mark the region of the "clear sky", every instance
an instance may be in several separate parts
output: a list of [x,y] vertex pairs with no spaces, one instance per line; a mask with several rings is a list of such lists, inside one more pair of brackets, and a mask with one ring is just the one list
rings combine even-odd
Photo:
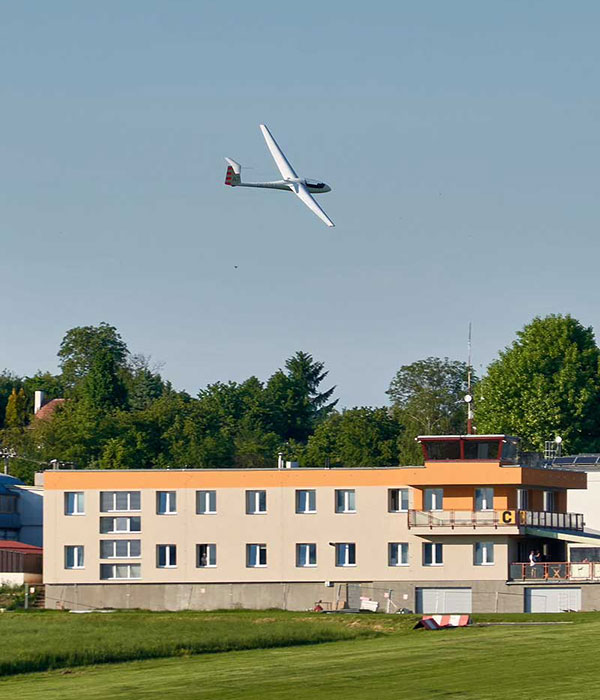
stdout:
[[[24,375],[56,367],[56,351],[67,328],[106,321],[116,326],[132,351],[150,353],[176,387],[193,393],[210,381],[270,376],[295,350],[304,349],[326,363],[342,405],[383,404],[388,383],[401,365],[432,355],[466,360],[467,327],[472,320],[474,363],[480,372],[533,316],[567,312],[600,331],[598,266],[600,114],[600,3],[543,0],[387,2],[210,2],[195,0],[53,0],[0,4],[1,115],[0,178],[0,275],[2,295],[0,365]],[[329,230],[290,193],[225,188],[225,155],[242,162],[249,180],[278,176],[257,125],[266,122],[300,175],[326,180],[334,190],[318,199],[337,226]]]

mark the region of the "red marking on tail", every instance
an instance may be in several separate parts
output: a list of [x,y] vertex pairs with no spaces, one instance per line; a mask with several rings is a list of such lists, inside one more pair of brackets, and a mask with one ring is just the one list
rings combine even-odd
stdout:
[[227,169],[225,181],[225,184],[231,186],[232,182],[232,179],[235,173],[234,172],[233,168],[230,166],[228,166]]

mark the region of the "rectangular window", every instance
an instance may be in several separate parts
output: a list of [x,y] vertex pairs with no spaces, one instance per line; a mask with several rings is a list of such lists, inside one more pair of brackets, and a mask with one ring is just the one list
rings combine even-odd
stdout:
[[177,564],[177,558],[176,545],[172,544],[166,545],[156,545],[156,554],[157,568],[174,568]]
[[139,579],[141,576],[141,568],[140,564],[100,564],[100,580],[135,579]]
[[316,513],[316,490],[296,490],[296,513]]
[[265,567],[267,564],[267,549],[266,544],[248,544],[246,547],[247,567],[257,568],[258,567]]
[[262,490],[250,490],[246,492],[246,514],[257,514],[266,513],[267,509],[266,500],[266,491]]
[[156,491],[156,502],[157,514],[163,515],[168,514],[176,514],[177,510],[176,505],[176,491]]
[[517,508],[521,510],[529,510],[529,491],[526,489],[517,489]]
[[296,545],[296,567],[312,567],[316,566],[316,543],[303,543]]
[[111,559],[116,558],[123,559],[141,557],[141,540],[100,540],[100,559]]
[[84,545],[68,545],[64,547],[64,556],[65,564],[64,562],[65,569],[80,569],[84,568]]
[[443,488],[425,488],[425,496],[424,500],[425,504],[425,511],[443,510]]
[[84,492],[65,492],[64,497],[64,511],[66,515],[84,515]]
[[215,567],[217,562],[216,555],[216,544],[197,544],[196,547],[197,562],[196,566],[199,568]]
[[200,490],[196,492],[196,514],[216,514],[216,490]]
[[443,545],[439,543],[423,543],[423,564],[426,566],[434,566],[443,564]]
[[556,492],[552,491],[543,491],[543,510],[546,512],[556,512]]
[[352,513],[356,512],[356,504],[355,489],[339,489],[335,491],[335,513]]
[[100,533],[105,534],[137,532],[141,531],[141,516],[134,516],[132,517],[100,517]]
[[397,488],[388,490],[388,512],[404,512],[408,511],[409,505],[409,488]]
[[474,564],[478,566],[485,565],[489,565],[494,563],[494,544],[491,542],[476,542],[474,546]]
[[475,488],[475,510],[477,511],[494,510],[494,489],[490,487]]
[[404,566],[408,565],[408,543],[393,542],[388,545],[388,566]]
[[355,543],[335,543],[336,557],[336,566],[340,567],[355,566],[356,564],[356,547]]
[[100,492],[100,512],[106,512],[139,511],[141,502],[140,491],[111,491],[109,492]]

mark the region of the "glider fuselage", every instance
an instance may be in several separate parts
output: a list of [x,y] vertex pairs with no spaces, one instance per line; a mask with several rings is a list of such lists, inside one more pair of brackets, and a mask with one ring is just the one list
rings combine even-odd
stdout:
[[310,193],[315,194],[325,193],[331,191],[331,188],[325,183],[315,180],[303,180],[298,178],[298,179],[281,180],[275,181],[251,183],[245,181],[234,185],[234,186],[276,189],[287,191],[293,191],[293,188],[289,186],[296,183],[305,184]]

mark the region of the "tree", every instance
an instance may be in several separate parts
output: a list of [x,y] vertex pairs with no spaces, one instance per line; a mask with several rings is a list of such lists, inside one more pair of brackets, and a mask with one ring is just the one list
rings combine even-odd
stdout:
[[0,428],[3,427],[4,423],[6,408],[10,397],[14,389],[20,389],[23,383],[23,380],[11,371],[5,369],[4,371],[0,373]]
[[526,448],[542,450],[546,441],[560,434],[569,452],[600,450],[600,351],[596,345],[592,327],[586,328],[573,317],[553,314],[543,318],[537,317],[517,333],[517,339],[489,366],[487,374],[480,383],[476,396],[475,420],[479,432],[508,433],[521,437]]
[[132,356],[128,364],[128,371],[125,380],[127,388],[128,400],[129,408],[134,411],[144,410],[150,406],[152,402],[156,400],[166,392],[172,390],[170,383],[164,381],[158,371],[158,366],[151,366],[150,362],[150,358],[142,354],[137,354]]
[[126,389],[119,372],[113,355],[107,348],[100,348],[93,356],[88,373],[81,381],[80,385],[79,398],[92,408],[96,410],[109,410],[122,407],[126,404]]
[[25,393],[22,387],[18,392],[14,387],[8,401],[5,414],[5,426],[9,429],[21,429],[25,427],[27,420],[27,401]]
[[361,407],[334,413],[321,423],[309,439],[306,448],[299,458],[304,466],[326,466],[367,467],[388,466],[398,464],[398,454],[397,443],[402,427],[395,421],[388,408]]
[[67,331],[62,341],[58,354],[62,371],[62,378],[68,391],[73,392],[79,383],[90,371],[94,358],[101,351],[111,357],[115,368],[125,369],[128,353],[127,347],[116,328],[102,321],[98,326],[76,327]]

